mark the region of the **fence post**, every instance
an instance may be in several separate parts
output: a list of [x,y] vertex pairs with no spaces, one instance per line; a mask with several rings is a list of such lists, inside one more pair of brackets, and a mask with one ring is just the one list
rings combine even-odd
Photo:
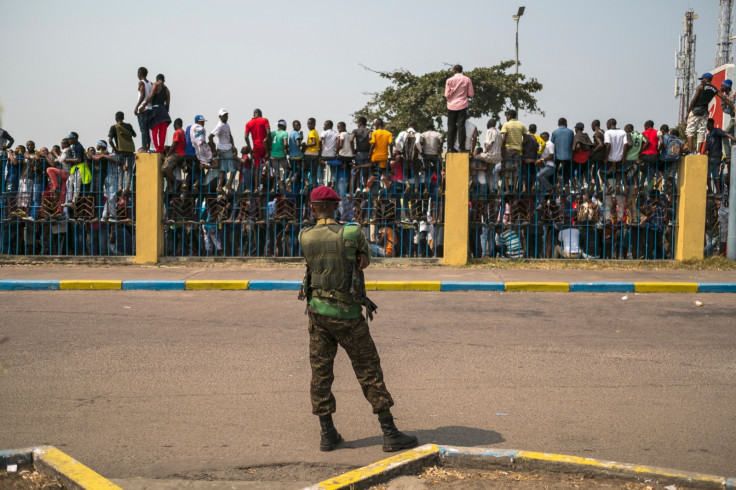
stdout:
[[162,155],[158,153],[139,153],[135,154],[136,164],[135,224],[136,230],[136,249],[135,262],[140,264],[149,263],[157,263],[164,250],[164,232],[162,220],[162,180],[161,165]]
[[706,210],[707,174],[707,155],[689,155],[680,159],[678,166],[678,188],[679,196],[677,214],[677,223],[675,259],[679,261],[703,258]]
[[446,182],[444,224],[444,253],[442,263],[445,265],[458,266],[467,265],[469,224],[469,153],[447,153],[446,158]]

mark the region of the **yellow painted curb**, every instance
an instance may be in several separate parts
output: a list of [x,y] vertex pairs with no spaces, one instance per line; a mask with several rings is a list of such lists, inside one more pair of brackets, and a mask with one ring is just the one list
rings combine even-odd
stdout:
[[59,283],[59,290],[122,290],[122,280],[61,280]]
[[593,459],[569,455],[524,451],[519,451],[516,457],[522,457],[526,460],[541,461],[557,463],[565,463],[577,465],[581,465],[603,469],[614,470],[621,470],[638,474],[674,478],[678,478],[701,482],[713,483],[722,485],[724,481],[723,477],[698,473],[680,472],[676,470],[650,467],[646,466],[621,463],[610,461],[601,461]]
[[441,281],[366,281],[365,285],[366,290],[377,291],[441,291]]
[[698,283],[689,283],[683,282],[679,283],[671,282],[634,282],[634,288],[635,292],[642,292],[646,293],[657,292],[666,292],[670,293],[674,292],[691,293],[697,293],[699,288]]
[[505,291],[523,291],[546,292],[569,292],[569,283],[559,282],[505,282]]
[[376,476],[399,466],[413,462],[425,457],[438,454],[439,450],[438,446],[434,444],[428,444],[417,448],[410,450],[361,468],[348,472],[336,477],[321,482],[310,488],[322,490],[333,490],[346,489],[365,479]]
[[185,283],[185,290],[248,290],[249,281],[238,280],[187,280]]
[[34,465],[39,472],[48,476],[62,480],[69,488],[80,488],[88,490],[108,489],[119,489],[121,488],[56,448],[49,446],[45,446],[34,449]]

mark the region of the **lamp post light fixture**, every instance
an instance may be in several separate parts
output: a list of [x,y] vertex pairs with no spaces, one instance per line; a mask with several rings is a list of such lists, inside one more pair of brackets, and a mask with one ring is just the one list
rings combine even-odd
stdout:
[[[512,19],[516,21],[516,30],[515,53],[515,73],[517,76],[516,83],[518,88],[519,57],[519,21],[525,10],[525,6],[521,6],[518,10],[517,14],[512,16]],[[518,116],[518,103],[516,108],[517,112],[517,118]]]

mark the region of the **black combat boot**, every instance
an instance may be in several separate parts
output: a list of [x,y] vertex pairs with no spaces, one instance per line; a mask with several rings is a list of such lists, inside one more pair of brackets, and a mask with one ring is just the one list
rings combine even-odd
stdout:
[[334,426],[331,414],[319,416],[321,428],[321,432],[320,451],[333,451],[343,440],[342,436],[338,433]]
[[378,418],[383,432],[383,446],[382,448],[384,452],[392,452],[415,447],[418,443],[418,439],[415,437],[399,431],[396,427],[393,418],[390,414],[387,418]]

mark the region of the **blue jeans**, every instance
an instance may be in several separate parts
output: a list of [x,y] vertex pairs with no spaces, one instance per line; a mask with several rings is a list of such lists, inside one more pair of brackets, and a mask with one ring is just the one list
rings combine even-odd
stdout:
[[19,165],[12,165],[9,160],[7,164],[8,168],[7,170],[6,185],[6,192],[10,192],[13,193],[18,192],[19,182]]
[[[130,190],[135,166],[135,158],[134,154],[119,154],[120,164],[117,170],[118,175],[117,182],[117,189],[123,189]],[[111,162],[110,167],[114,166]],[[125,171],[124,169],[127,164],[127,168]]]
[[553,186],[550,181],[550,178],[554,176],[555,171],[555,167],[551,166],[546,166],[537,172],[538,186],[538,193],[546,194]]
[[146,148],[146,149],[150,148],[151,141],[150,126],[150,120],[153,110],[147,110],[141,112],[137,115],[139,126],[141,133],[142,147]]
[[42,200],[42,196],[44,188],[43,183],[34,183],[32,188],[33,190],[32,196],[31,217],[35,219],[39,210],[41,209]]

